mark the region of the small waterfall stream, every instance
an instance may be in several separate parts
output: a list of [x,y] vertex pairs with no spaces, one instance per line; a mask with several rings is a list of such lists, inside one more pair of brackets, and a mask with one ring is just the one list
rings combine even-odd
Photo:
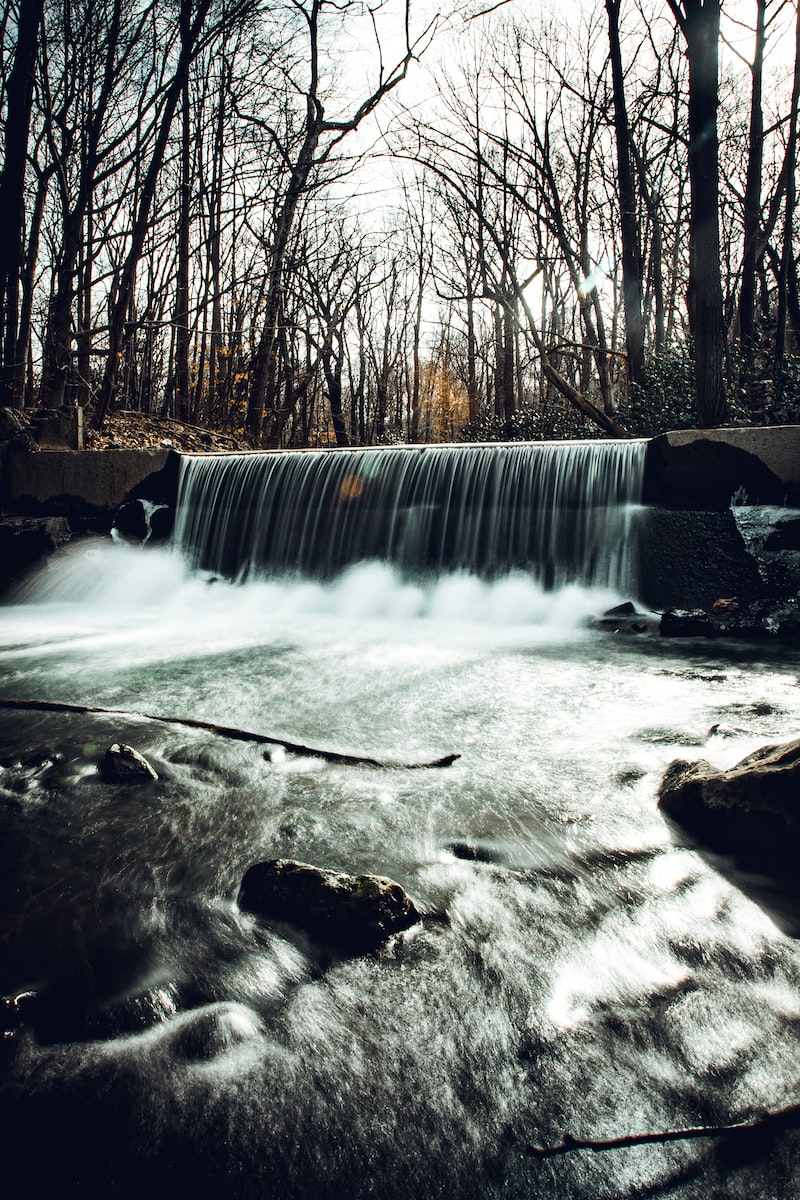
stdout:
[[468,571],[489,579],[515,570],[527,572],[544,588],[553,589],[570,583],[624,590],[635,584],[634,511],[640,497],[645,445],[642,441],[457,446],[451,445],[184,458],[180,484],[176,541],[195,565],[229,578],[296,573],[326,579],[354,563],[378,559],[411,574]]

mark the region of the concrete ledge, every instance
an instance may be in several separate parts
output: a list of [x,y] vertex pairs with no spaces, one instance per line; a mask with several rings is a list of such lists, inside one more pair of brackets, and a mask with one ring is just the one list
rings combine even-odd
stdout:
[[0,501],[5,511],[30,515],[41,513],[91,515],[111,513],[128,499],[145,498],[154,502],[174,504],[180,456],[170,448],[116,449],[69,451],[28,450],[11,446],[5,455],[0,478]]
[[793,426],[728,427],[706,430],[688,430],[670,431],[663,436],[671,447],[681,447],[697,441],[722,442],[754,454],[771,471],[785,483],[800,483],[800,425]]
[[800,426],[767,427],[672,431],[652,439],[647,446],[643,495],[644,504],[687,509],[726,509],[735,497],[740,504],[800,505]]

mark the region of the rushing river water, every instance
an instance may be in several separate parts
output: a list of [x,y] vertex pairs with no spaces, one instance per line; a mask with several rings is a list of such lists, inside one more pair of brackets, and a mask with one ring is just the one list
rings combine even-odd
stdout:
[[[798,735],[800,657],[593,633],[584,619],[624,596],[577,586],[546,593],[525,574],[485,581],[459,573],[416,584],[375,563],[354,568],[332,582],[255,580],[237,586],[190,568],[178,553],[97,542],[76,546],[1,614],[0,698],[36,698],[124,710],[129,716],[0,710],[1,993],[37,992],[20,1003],[21,1028],[3,1050],[3,1176],[30,1195],[187,1197],[586,1200],[658,1197],[788,1200],[800,1193],[799,1134],[676,1142],[539,1160],[530,1146],[737,1121],[800,1099],[800,949],[765,898],[672,837],[656,807],[657,781],[673,757],[705,758],[727,767],[758,746]],[[378,954],[341,958],[237,909],[238,885],[248,864],[277,856],[392,877],[403,884],[427,918]],[[411,762],[456,752],[462,757],[445,770],[378,769],[331,764],[136,716],[143,713],[218,722],[311,744]],[[160,773],[152,785],[107,785],[97,773],[102,752],[115,740],[135,745]]]

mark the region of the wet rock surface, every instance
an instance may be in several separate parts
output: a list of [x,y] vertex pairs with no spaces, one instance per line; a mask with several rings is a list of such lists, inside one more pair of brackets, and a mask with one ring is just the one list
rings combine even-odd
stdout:
[[324,869],[292,860],[279,859],[255,864],[248,869],[243,879],[239,897],[240,907],[251,912],[290,923],[313,937],[346,949],[363,949],[376,948],[393,934],[409,928],[420,920],[420,915],[412,900],[400,885],[387,878],[371,874],[355,876]]
[[158,780],[158,774],[148,761],[132,747],[126,744],[115,743],[108,748],[104,757],[101,768],[101,773],[105,782],[110,783],[146,782]]
[[677,760],[669,765],[659,787],[659,808],[664,815],[704,846],[717,853],[734,855],[741,865],[800,887],[797,872],[798,853],[800,849],[800,738],[787,743],[763,747],[727,770],[720,770],[703,760],[692,762]]
[[0,524],[0,593],[12,585],[32,566],[46,558],[70,540],[72,535],[68,521],[63,517],[5,517]]
[[171,534],[174,522],[174,508],[164,504],[155,504],[145,499],[134,499],[121,505],[114,518],[112,529],[114,534],[129,544],[140,545],[147,543],[152,544],[166,541]]
[[730,638],[756,642],[783,642],[789,644],[800,644],[800,599],[794,598],[772,600],[768,599],[743,605],[735,597],[719,599],[707,609],[670,609],[663,613],[659,625],[661,637],[680,638]]
[[593,628],[606,632],[633,635],[658,633],[659,618],[657,614],[640,611],[632,602],[628,601],[613,607],[591,622]]
[[736,596],[742,601],[753,601],[764,593],[764,584],[756,560],[748,551],[731,511],[687,511],[664,508],[651,508],[640,514],[639,567],[642,603],[654,609],[708,607],[721,596]]

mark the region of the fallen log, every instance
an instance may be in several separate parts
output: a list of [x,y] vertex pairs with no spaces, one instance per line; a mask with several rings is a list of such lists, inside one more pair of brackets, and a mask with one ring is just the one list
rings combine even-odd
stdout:
[[560,1143],[545,1146],[533,1144],[526,1147],[527,1153],[538,1158],[547,1158],[583,1150],[598,1153],[647,1144],[659,1144],[677,1141],[704,1138],[716,1138],[740,1136],[762,1132],[775,1132],[800,1125],[800,1104],[794,1103],[781,1108],[767,1111],[750,1120],[715,1126],[698,1126],[663,1131],[624,1135],[606,1139],[580,1139],[566,1133]]
[[315,757],[334,763],[366,766],[383,769],[416,770],[448,767],[461,756],[456,752],[431,761],[407,763],[340,752],[289,741],[283,738],[191,718],[169,717],[161,715],[53,701],[33,700],[0,699],[0,708],[85,714],[110,715],[128,718],[140,718],[161,723],[203,730],[228,739],[281,746],[289,753]]

